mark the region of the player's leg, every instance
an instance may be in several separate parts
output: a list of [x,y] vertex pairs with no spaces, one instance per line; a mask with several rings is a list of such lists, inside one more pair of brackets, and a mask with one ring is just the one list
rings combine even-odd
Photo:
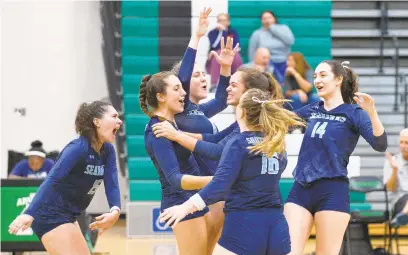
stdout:
[[291,254],[296,255],[302,254],[306,243],[310,235],[311,230],[313,223],[313,216],[311,212],[313,206],[311,205],[312,188],[306,188],[301,185],[297,182],[294,182],[293,186],[290,192],[284,207],[284,214],[286,219],[289,226],[289,230],[291,242]]
[[208,248],[208,254],[210,254],[211,255],[221,235],[222,229],[224,222],[224,218],[225,216],[223,210],[225,202],[221,201],[219,202],[209,206],[209,207],[210,212],[205,215],[207,223]]
[[339,253],[345,232],[350,219],[349,209],[350,211],[350,199],[348,182],[346,180],[338,179],[336,180],[325,180],[320,182],[318,188],[317,193],[322,194],[318,207],[315,214],[316,238],[316,255],[336,255]]
[[67,254],[86,255],[91,255],[88,247],[79,227],[73,223],[65,223],[67,224],[62,224],[46,233],[42,236],[41,240],[45,248],[50,255],[63,255]]
[[172,229],[176,237],[178,247],[179,255],[189,255],[193,254],[202,255],[207,255],[207,229],[206,222],[204,217],[200,217],[191,219],[180,222]]
[[315,214],[316,238],[316,255],[338,255],[341,248],[342,243],[344,235],[350,219],[350,215],[347,213],[335,211],[320,211]]
[[311,213],[306,209],[296,204],[292,203],[286,203],[284,209],[284,214],[288,223],[291,243],[291,254],[296,255],[302,254],[307,241],[310,235],[313,223],[313,217]]

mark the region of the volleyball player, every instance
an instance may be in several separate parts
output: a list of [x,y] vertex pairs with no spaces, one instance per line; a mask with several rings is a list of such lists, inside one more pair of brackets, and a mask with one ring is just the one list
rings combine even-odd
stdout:
[[115,140],[115,136],[122,123],[116,110],[108,103],[100,101],[82,104],[77,113],[75,121],[76,131],[80,136],[71,142],[63,149],[51,171],[39,188],[28,208],[9,225],[9,232],[14,235],[21,230],[23,231],[31,226],[34,232],[39,238],[49,254],[91,254],[77,222],[77,218],[88,206],[101,183],[104,182],[106,194],[110,208],[110,212],[97,217],[95,222],[90,225],[91,230],[99,229],[100,233],[113,226],[120,216],[120,194],[117,175],[116,156],[114,148],[111,143]]
[[291,254],[298,255],[302,253],[314,222],[316,229],[316,255],[337,255],[340,250],[344,234],[350,219],[350,203],[347,170],[349,158],[356,146],[360,135],[371,145],[374,150],[384,152],[387,147],[387,136],[377,113],[373,99],[369,95],[358,92],[357,74],[349,67],[336,61],[322,61],[316,68],[314,83],[320,97],[324,100],[304,107],[295,112],[306,121],[307,125],[299,155],[297,165],[293,172],[295,182],[287,199],[284,212],[289,225],[292,245],[292,250]]
[[[191,152],[177,144],[165,138],[156,138],[152,131],[152,125],[166,120],[177,128],[175,121],[175,115],[184,111],[184,100],[186,93],[183,89],[180,80],[171,72],[161,72],[151,76],[145,76],[142,81],[140,88],[140,104],[143,112],[151,118],[145,130],[145,147],[147,152],[158,172],[162,190],[161,210],[165,209],[177,204],[183,203],[195,193],[194,190],[202,189],[212,178],[212,176],[201,176],[198,166]],[[204,216],[208,211],[208,207],[205,210],[192,214],[185,218],[183,222],[174,227],[173,231],[176,237],[180,255],[187,255],[191,254],[204,255],[209,254],[207,238],[207,224]]]
[[281,104],[270,100],[270,95],[258,89],[250,89],[241,97],[240,104],[237,108],[236,115],[241,132],[228,141],[223,152],[218,168],[213,179],[209,184],[183,204],[166,209],[159,217],[162,222],[167,221],[166,225],[177,226],[178,221],[191,213],[202,210],[208,205],[226,197],[225,211],[226,216],[221,238],[214,253],[230,251],[227,254],[252,255],[284,255],[290,253],[290,241],[288,225],[283,214],[281,197],[279,187],[279,180],[287,164],[287,156],[285,152],[285,136],[289,126],[298,126],[302,124],[294,113],[284,109]]

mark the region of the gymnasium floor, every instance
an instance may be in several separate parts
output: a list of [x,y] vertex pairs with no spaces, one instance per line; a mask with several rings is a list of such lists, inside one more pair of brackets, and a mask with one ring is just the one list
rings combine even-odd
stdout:
[[[99,238],[95,249],[95,253],[99,253],[101,255],[177,255],[176,242],[174,238],[134,239],[126,239],[126,226],[124,220],[120,220],[115,226],[115,227],[105,233]],[[305,254],[309,254],[313,252],[315,248],[315,239],[310,239],[307,244],[305,250]],[[401,247],[401,254],[408,254],[408,246],[407,247]],[[375,246],[383,244],[381,239],[379,240],[374,240],[373,245]],[[408,245],[408,239],[404,239],[401,243]]]

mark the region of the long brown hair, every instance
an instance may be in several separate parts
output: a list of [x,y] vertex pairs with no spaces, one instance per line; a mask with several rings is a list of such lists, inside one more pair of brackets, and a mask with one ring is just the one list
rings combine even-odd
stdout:
[[107,111],[109,106],[111,106],[111,103],[104,101],[95,101],[88,103],[82,103],[79,107],[76,115],[75,122],[75,130],[78,134],[87,138],[92,145],[96,145],[98,142],[98,135],[96,127],[94,123],[95,118],[101,119]]
[[311,68],[307,61],[306,60],[303,54],[299,52],[294,52],[289,55],[290,56],[292,56],[296,64],[295,69],[303,78],[306,78],[306,71],[310,70]]
[[282,102],[289,101],[284,99],[272,100],[270,94],[260,90],[261,89],[250,89],[245,92],[241,99],[241,107],[244,113],[245,121],[249,128],[256,129],[261,129],[264,134],[264,140],[256,145],[249,147],[252,153],[263,153],[270,157],[275,153],[282,153],[286,149],[285,137],[288,131],[289,127],[298,126],[296,127],[305,126],[304,122],[294,113],[281,107]]

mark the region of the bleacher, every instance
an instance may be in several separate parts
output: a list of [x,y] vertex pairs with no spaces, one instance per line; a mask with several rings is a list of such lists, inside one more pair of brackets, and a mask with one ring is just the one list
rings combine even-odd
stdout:
[[243,59],[244,63],[248,62],[248,42],[252,33],[261,26],[260,19],[260,14],[265,10],[271,10],[278,18],[279,23],[288,25],[292,31],[295,37],[295,43],[292,48],[293,53],[297,51],[302,52],[312,67],[316,67],[318,63],[325,59],[331,59],[331,29],[332,25],[331,18],[332,1],[228,1],[228,12],[231,17],[231,24],[237,31],[240,37],[241,55]]

